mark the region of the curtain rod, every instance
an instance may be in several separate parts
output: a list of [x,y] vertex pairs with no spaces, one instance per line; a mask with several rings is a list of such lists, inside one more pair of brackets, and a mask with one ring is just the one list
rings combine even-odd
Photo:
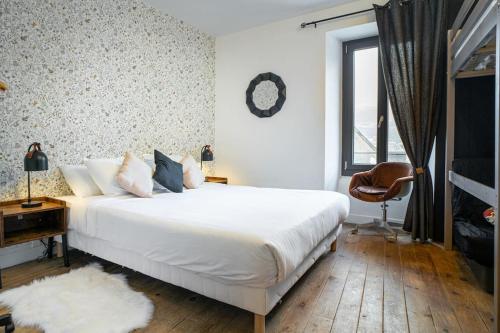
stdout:
[[[375,9],[373,8],[369,8],[371,9],[367,9],[349,13],[341,15],[331,17],[319,20],[309,22],[305,22],[300,25],[302,29],[308,27],[306,26],[314,25],[315,28],[317,28],[317,24],[320,23],[337,19],[349,16],[351,16],[367,12],[372,11]],[[413,0],[400,0],[398,5],[402,5],[411,1]],[[390,8],[390,2],[389,2],[384,6],[389,6]]]
[[308,22],[307,23],[305,22],[300,25],[301,28],[306,28],[307,26],[314,25],[315,28],[317,28],[317,24],[320,23],[345,17],[350,16],[356,15],[362,13],[372,11],[375,9],[373,8],[369,8],[371,9],[367,9],[354,12],[346,14],[335,16],[319,20]]

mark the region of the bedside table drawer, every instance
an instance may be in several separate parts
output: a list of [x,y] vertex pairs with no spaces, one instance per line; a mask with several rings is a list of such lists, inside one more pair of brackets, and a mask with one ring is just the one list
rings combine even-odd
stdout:
[[12,216],[4,217],[3,222],[3,237],[0,238],[0,247],[4,247],[52,236],[59,235],[65,232],[64,213],[63,209],[35,212],[28,214],[21,214]]

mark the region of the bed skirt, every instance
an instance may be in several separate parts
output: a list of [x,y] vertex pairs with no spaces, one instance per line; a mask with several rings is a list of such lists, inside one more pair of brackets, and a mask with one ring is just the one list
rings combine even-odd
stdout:
[[305,259],[300,266],[282,282],[268,288],[258,288],[227,284],[211,279],[209,277],[159,262],[152,261],[137,253],[115,247],[106,241],[90,237],[73,230],[68,231],[68,241],[70,246],[103,259],[131,269],[160,280],[192,291],[210,298],[241,308],[259,315],[267,315],[285,294],[312,265],[326,252],[330,250],[330,245],[336,240],[342,229],[342,225],[340,222],[336,229],[331,232]]

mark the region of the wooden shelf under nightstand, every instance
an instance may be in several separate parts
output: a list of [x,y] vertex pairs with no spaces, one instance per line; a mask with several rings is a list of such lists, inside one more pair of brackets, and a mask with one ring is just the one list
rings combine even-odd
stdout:
[[209,176],[205,177],[205,182],[213,183],[228,184],[228,178],[226,177],[220,177]]
[[[28,208],[22,208],[20,204],[26,200],[17,200],[0,202],[0,248],[43,239],[48,238],[48,255],[51,259],[54,240],[54,236],[62,235],[62,241],[64,260],[65,266],[69,266],[69,262],[67,246],[67,207],[65,201],[47,197],[33,198],[32,200],[41,201],[42,205],[38,207]],[[1,272],[0,274],[0,289],[1,287]]]

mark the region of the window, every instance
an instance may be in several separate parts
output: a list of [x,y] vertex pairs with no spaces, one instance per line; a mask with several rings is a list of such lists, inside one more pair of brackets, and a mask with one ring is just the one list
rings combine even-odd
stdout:
[[363,39],[346,42],[343,45],[344,54],[343,59],[343,121],[342,152],[343,162],[342,175],[350,175],[354,173],[371,169],[375,164],[385,161],[408,161],[390,108],[382,72],[378,49],[378,37],[372,37]]
[[387,101],[387,105],[388,109],[387,113],[388,115],[388,120],[387,124],[388,128],[387,133],[387,152],[388,154],[387,161],[394,162],[403,162],[410,163],[405,151],[403,143],[399,135],[393,115],[389,101]]

